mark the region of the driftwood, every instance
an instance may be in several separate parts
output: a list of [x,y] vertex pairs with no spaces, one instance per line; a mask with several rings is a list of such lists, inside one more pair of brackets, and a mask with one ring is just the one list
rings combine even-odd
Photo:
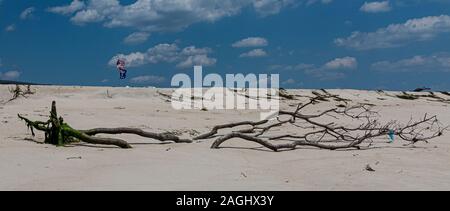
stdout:
[[278,93],[280,97],[288,100],[294,100],[295,98],[295,96],[288,93],[286,89],[280,88]]
[[[392,95],[380,90],[376,92],[378,92],[381,95],[390,96],[388,97],[393,97],[405,100],[418,100],[423,98],[427,100],[428,101],[435,102],[446,103],[446,104],[450,103],[450,99],[447,99],[439,96],[434,93],[436,92],[429,91],[426,95],[425,93],[426,89],[419,92],[420,91],[415,91],[415,93],[424,93],[422,94],[416,94],[405,92],[404,91],[400,94]],[[441,93],[443,95],[450,96],[450,93],[441,91],[443,92],[438,92]]]
[[450,96],[450,92],[442,91],[440,93],[447,96]]
[[31,85],[27,85],[25,90],[22,89],[20,85],[16,85],[15,88],[8,87],[9,92],[12,94],[12,97],[8,100],[5,102],[1,102],[3,103],[7,103],[15,100],[19,98],[19,97],[28,98],[29,95],[32,95],[36,93],[31,90]]
[[[246,121],[234,123],[219,125],[213,127],[213,129],[209,132],[201,135],[194,138],[194,140],[208,139],[213,137],[213,136],[217,134],[220,129],[230,128],[234,128],[234,127],[247,125],[254,126],[260,125],[264,124],[268,122],[268,120],[264,120],[259,122],[254,122]],[[253,128],[251,131],[246,131],[248,130],[239,131],[242,133],[248,133],[253,131]]]
[[[372,106],[365,104],[360,104],[350,107],[347,100],[322,90],[323,94],[316,92],[307,103],[297,105],[295,110],[291,111],[281,110],[277,119],[272,121],[267,120],[255,122],[249,121],[230,123],[215,126],[207,133],[197,136],[193,140],[202,140],[216,138],[210,148],[220,148],[224,142],[233,139],[240,139],[256,143],[274,151],[291,150],[301,146],[305,146],[331,150],[346,149],[358,149],[376,144],[375,139],[392,134],[408,145],[414,144],[418,142],[426,142],[442,135],[447,128],[442,127],[436,116],[426,116],[416,121],[411,120],[405,124],[401,124],[395,121],[383,124],[378,121],[378,113],[372,110]],[[25,121],[34,136],[34,130],[45,131],[45,143],[61,146],[76,141],[80,141],[92,144],[113,145],[123,148],[132,148],[129,143],[120,139],[94,137],[98,134],[132,134],[165,142],[169,141],[177,143],[192,143],[190,139],[181,139],[174,133],[153,133],[134,128],[98,128],[86,130],[76,130],[65,123],[62,117],[58,117],[56,110],[56,103],[53,102],[48,122],[32,121],[19,114],[19,118]],[[340,104],[323,111],[316,111],[312,114],[306,114],[305,110],[318,103],[330,100],[345,102],[345,105]],[[224,134],[219,134],[220,130],[237,128],[238,127],[247,127]],[[322,117],[330,117],[337,122],[326,121]],[[273,133],[275,128],[281,128],[281,134]],[[341,122],[354,125],[345,125]]]
[[[300,104],[295,111],[280,111],[280,116],[274,124],[268,122],[232,124],[217,126],[210,132],[195,139],[210,138],[216,134],[218,129],[226,128],[243,125],[250,125],[253,127],[243,131],[237,131],[222,135],[213,142],[211,148],[219,148],[226,141],[237,138],[257,143],[273,151],[288,150],[295,149],[300,146],[306,146],[329,150],[348,149],[360,149],[364,145],[371,146],[375,139],[392,133],[408,144],[414,144],[418,142],[426,142],[431,139],[441,136],[447,128],[442,128],[436,116],[426,117],[417,121],[409,121],[405,126],[393,121],[383,125],[376,119],[377,113],[371,110],[369,105],[359,105],[351,107],[340,107],[334,108],[315,114],[302,114],[306,107],[316,104],[320,97],[305,104]],[[340,125],[333,122],[321,122],[324,116],[330,116],[337,120],[349,119],[353,122],[358,122],[359,125],[355,127]],[[283,130],[287,132],[280,135],[270,135],[269,132],[274,128],[285,126],[290,125],[295,126],[298,130],[292,131],[298,133],[289,133],[289,130]],[[282,117],[289,117],[282,121]]]
[[[338,95],[332,94],[326,90],[324,89],[320,89],[320,91],[312,91],[312,94],[315,96],[301,95],[297,94],[293,95],[287,94],[293,97],[291,98],[293,99],[297,99],[294,97],[306,98],[312,100],[314,100],[320,102],[328,102],[332,101],[341,102],[347,104],[353,100],[343,98]],[[286,92],[288,91],[284,90],[286,94],[288,93]]]
[[180,138],[170,133],[153,133],[144,131],[140,129],[130,128],[99,128],[87,130],[78,130],[74,129],[66,123],[64,121],[62,117],[58,117],[55,102],[53,100],[49,120],[45,122],[37,121],[32,121],[19,114],[17,115],[21,120],[25,121],[33,136],[35,136],[34,130],[37,130],[45,132],[45,143],[61,146],[78,141],[80,141],[92,144],[107,145],[114,145],[123,148],[132,148],[130,144],[124,140],[113,138],[108,138],[94,137],[98,134],[133,134],[157,140],[164,142],[171,141],[178,143],[189,143],[193,141]]
[[420,92],[427,91],[431,91],[431,88],[425,87],[420,87],[422,88],[417,88],[414,90],[412,91],[415,92]]

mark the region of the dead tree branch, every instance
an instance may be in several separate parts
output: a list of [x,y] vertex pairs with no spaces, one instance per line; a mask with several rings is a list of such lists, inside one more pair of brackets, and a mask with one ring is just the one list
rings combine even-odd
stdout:
[[92,144],[107,145],[114,145],[123,148],[132,148],[130,144],[124,140],[113,138],[108,138],[94,137],[98,134],[133,134],[157,140],[164,142],[171,141],[178,143],[191,143],[191,140],[183,139],[169,133],[153,133],[144,131],[140,129],[130,128],[99,128],[87,130],[78,130],[74,129],[66,123],[64,121],[62,117],[58,117],[56,107],[55,101],[53,101],[49,118],[46,122],[38,121],[32,121],[19,114],[18,115],[19,119],[25,121],[27,126],[31,131],[32,135],[35,136],[35,130],[41,131],[45,132],[45,143],[60,146],[78,141],[80,141]]
[[32,95],[36,93],[31,90],[31,85],[27,85],[26,88],[26,90],[23,90],[20,85],[16,85],[15,88],[13,88],[9,87],[8,89],[12,96],[10,99],[5,102],[6,103],[13,101],[19,98],[20,97],[28,98],[28,95]]
[[[248,121],[233,123],[220,125],[214,126],[212,130],[209,132],[196,137],[193,139],[196,140],[207,139],[212,137],[217,134],[219,130],[227,128],[233,128],[235,127],[247,125],[255,127],[253,126],[255,126],[264,124],[268,122],[268,120],[263,120],[265,121],[256,122],[252,122]],[[252,129],[251,131],[253,131]]]
[[137,135],[143,137],[149,138],[164,142],[168,141],[172,141],[176,143],[190,143],[193,141],[191,140],[185,139],[181,139],[177,136],[173,135],[173,134],[168,132],[166,133],[157,133],[147,132],[137,128],[94,128],[96,129],[84,130],[79,131],[90,136],[94,136],[98,134],[132,134]]
[[[375,142],[374,139],[386,136],[392,132],[407,144],[414,144],[418,142],[426,142],[431,139],[441,136],[447,128],[443,128],[439,122],[436,116],[427,116],[417,121],[409,121],[405,126],[394,121],[382,125],[377,118],[378,113],[371,110],[371,107],[366,105],[359,105],[351,107],[339,107],[333,108],[314,114],[307,114],[303,112],[308,107],[317,103],[317,98],[313,98],[307,104],[299,104],[295,111],[280,111],[278,119],[274,123],[270,122],[261,122],[258,124],[253,124],[251,129],[247,129],[245,134],[239,131],[229,133],[221,136],[213,142],[211,148],[219,148],[226,141],[237,138],[257,143],[271,150],[276,151],[294,149],[300,146],[306,146],[329,150],[348,149],[354,148],[359,149],[364,146],[370,146]],[[288,129],[282,131],[292,131],[292,133],[280,134],[274,135],[270,133],[274,127],[295,126],[296,130]],[[211,138],[211,134],[216,134],[218,129],[223,128],[223,125],[216,127],[209,133],[199,137],[196,139]],[[339,122],[352,122],[354,125],[347,126],[342,123],[330,122],[326,122],[323,117],[329,117]]]
[[[424,99],[428,101],[434,102],[447,103],[447,104],[450,103],[450,99],[447,99],[443,97],[436,95],[436,93],[430,91],[428,94],[417,94],[405,92],[403,92],[400,94],[398,94],[392,95],[382,91],[378,91],[379,94],[382,94],[387,96],[401,99],[406,100],[418,100],[423,98]],[[438,92],[443,95],[450,96],[450,94],[446,92]],[[416,93],[424,93],[423,91],[419,92],[416,91]]]

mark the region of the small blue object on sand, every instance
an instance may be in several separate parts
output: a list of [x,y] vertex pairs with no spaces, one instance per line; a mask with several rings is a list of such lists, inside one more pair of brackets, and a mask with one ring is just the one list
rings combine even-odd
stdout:
[[390,142],[391,143],[393,143],[395,139],[395,131],[394,130],[390,130],[388,136],[389,134]]

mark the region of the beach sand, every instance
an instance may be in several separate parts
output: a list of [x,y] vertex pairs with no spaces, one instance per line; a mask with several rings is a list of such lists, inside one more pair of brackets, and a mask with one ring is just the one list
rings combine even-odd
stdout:
[[[17,113],[26,114],[29,119],[46,120],[53,100],[57,102],[58,112],[73,128],[84,129],[100,127],[134,127],[153,132],[178,131],[189,137],[189,133],[208,132],[214,125],[245,120],[258,120],[259,115],[257,111],[176,110],[157,92],[170,93],[168,89],[138,88],[32,86],[36,94],[0,105],[0,190],[240,190],[244,191],[309,190],[450,190],[450,131],[429,143],[420,143],[414,146],[405,146],[400,142],[385,145],[381,139],[379,147],[363,150],[350,150],[332,151],[309,148],[300,148],[292,151],[272,152],[255,144],[236,139],[225,143],[221,149],[209,149],[213,139],[191,144],[165,144],[137,136],[127,135],[116,136],[126,140],[133,145],[133,149],[120,149],[116,147],[82,144],[59,147],[42,144],[44,134],[37,132],[37,137],[32,137],[25,124],[17,118]],[[374,91],[338,90],[327,90],[333,94],[337,94],[354,102],[374,104],[383,121],[396,120],[407,122],[411,117],[420,118],[425,114],[436,115],[444,125],[450,125],[450,104],[422,99],[412,101],[382,95]],[[10,98],[7,85],[0,86],[0,99],[5,100]],[[312,90],[289,90],[290,93],[310,95]],[[324,109],[327,103],[314,105],[312,112]],[[282,108],[293,110],[289,105],[295,102],[283,101]],[[368,163],[376,172],[364,170]]]

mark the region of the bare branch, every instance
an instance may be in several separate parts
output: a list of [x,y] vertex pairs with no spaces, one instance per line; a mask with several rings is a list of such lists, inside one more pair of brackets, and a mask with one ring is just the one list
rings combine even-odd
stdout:
[[178,143],[191,143],[193,140],[182,139],[171,133],[153,133],[134,128],[99,128],[87,130],[78,130],[74,129],[64,122],[63,117],[58,117],[56,109],[56,104],[53,100],[49,120],[46,122],[36,121],[32,121],[19,114],[18,115],[19,119],[25,121],[27,126],[31,130],[33,137],[35,134],[34,129],[45,132],[45,143],[61,146],[73,142],[77,140],[92,144],[107,145],[114,145],[123,148],[131,148],[131,145],[127,142],[120,139],[112,138],[94,137],[98,134],[133,134],[148,138],[150,138],[164,142],[167,141],[172,141]]
[[[320,111],[316,114],[305,114],[301,112],[309,106],[316,104],[318,100],[323,99],[319,97],[320,99],[312,97],[308,103],[298,105],[295,111],[280,111],[279,116],[276,123],[266,124],[270,122],[262,123],[243,133],[239,131],[226,134],[215,140],[211,147],[218,148],[225,142],[231,139],[237,138],[252,142],[257,143],[271,150],[276,151],[290,149],[294,149],[299,146],[307,146],[331,150],[355,148],[359,149],[363,146],[372,146],[374,143],[374,139],[388,135],[392,132],[408,144],[414,144],[418,142],[426,142],[442,135],[447,128],[443,128],[439,122],[436,116],[429,117],[426,115],[421,119],[417,121],[410,120],[406,125],[402,126],[395,121],[382,124],[375,118],[380,115],[375,111],[371,110],[372,106],[360,104],[355,106],[330,108],[324,111]],[[272,136],[270,134],[271,130],[276,127],[283,127],[290,125],[294,126],[299,130],[285,130],[289,132],[284,134]],[[344,125],[338,122],[324,122],[323,117],[330,116],[336,120],[342,122],[349,122],[357,126]],[[280,120],[281,115],[291,117],[287,120]],[[324,99],[334,98],[337,96],[328,96]],[[281,141],[288,143],[277,143]]]

